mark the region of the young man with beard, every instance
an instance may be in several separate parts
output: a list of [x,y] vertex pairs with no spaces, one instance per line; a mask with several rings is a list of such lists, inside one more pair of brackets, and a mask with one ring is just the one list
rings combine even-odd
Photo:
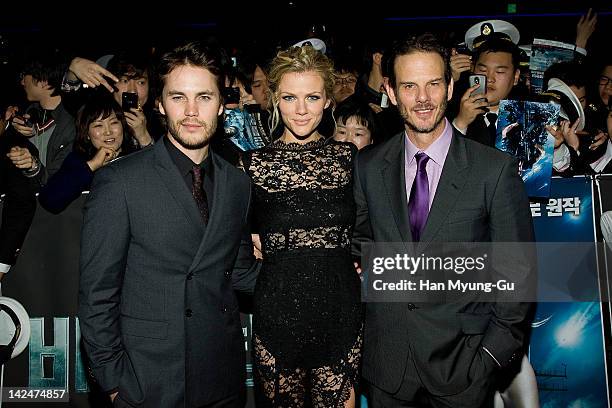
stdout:
[[[365,148],[358,155],[354,177],[354,191],[357,217],[354,235],[354,254],[359,255],[363,244],[373,242],[404,242],[419,253],[446,242],[532,242],[533,232],[528,200],[514,160],[507,155],[461,136],[445,118],[446,105],[453,91],[448,52],[430,35],[426,34],[396,45],[391,53],[388,92],[391,102],[396,105],[405,122],[405,130],[374,148]],[[528,303],[524,303],[535,278],[535,268],[530,251],[521,246],[511,255],[495,251],[494,273],[516,283],[517,292],[496,302],[484,302],[479,298],[468,295],[447,303],[441,302],[439,296],[420,303],[366,303],[366,310],[362,374],[369,386],[369,405],[374,408],[407,406],[470,407],[492,406],[495,377],[514,360],[520,361],[527,323]]]
[[250,181],[246,175],[223,160],[208,148],[224,106],[220,91],[224,79],[219,52],[192,43],[173,50],[162,57],[159,72],[163,85],[160,111],[166,116],[169,129],[164,141],[129,157],[116,161],[97,172],[85,208],[80,267],[79,316],[84,343],[93,373],[100,387],[111,396],[115,406],[204,407],[240,407],[244,406],[245,368],[244,342],[235,291],[252,293],[258,268],[255,261],[247,221],[250,199]]

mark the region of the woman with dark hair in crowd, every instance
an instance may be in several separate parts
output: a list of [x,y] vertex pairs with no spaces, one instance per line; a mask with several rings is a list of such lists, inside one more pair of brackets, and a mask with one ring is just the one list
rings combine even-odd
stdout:
[[587,116],[587,120],[589,127],[601,130],[605,132],[608,113],[612,104],[610,100],[612,96],[612,60],[605,60],[597,64],[597,68],[593,70],[593,77],[591,86],[587,88],[588,93],[588,106],[584,109]]
[[122,109],[110,95],[95,95],[82,107],[77,116],[76,123],[77,132],[73,150],[66,158],[58,172],[54,174],[42,188],[39,195],[39,201],[42,207],[53,213],[59,213],[80,196],[82,191],[88,190],[93,178],[94,172],[120,156],[130,153],[134,150],[125,134],[127,126]]
[[360,282],[352,261],[350,245],[355,215],[352,187],[353,158],[357,150],[352,144],[328,140],[319,132],[324,112],[331,109],[334,78],[333,63],[310,45],[279,52],[273,61],[269,72],[270,100],[272,108],[271,128],[278,130],[281,136],[263,149],[245,155],[242,165],[254,184],[254,218],[260,234],[263,263],[254,294],[253,333],[253,352],[257,407],[354,407],[362,341],[362,310],[360,300]]

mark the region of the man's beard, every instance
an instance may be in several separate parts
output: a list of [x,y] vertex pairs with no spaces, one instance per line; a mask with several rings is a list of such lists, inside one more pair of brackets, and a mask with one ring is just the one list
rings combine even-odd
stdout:
[[[402,105],[400,112],[403,118],[409,129],[418,133],[430,133],[439,126],[441,122],[445,119],[445,115],[447,104],[446,96],[444,98],[440,105],[438,106],[440,115],[431,126],[426,128],[420,127],[410,121],[409,115],[407,114],[406,107]],[[417,106],[423,108],[435,109],[435,107],[429,104],[425,105]]]
[[[168,122],[168,130],[175,140],[183,147],[190,150],[196,150],[205,147],[209,142],[212,136],[216,132],[217,123],[215,120],[211,126],[205,121],[194,120],[190,121],[182,120],[174,123],[172,122]],[[194,122],[201,126],[203,131],[202,138],[198,140],[188,140],[181,136],[179,130],[183,123],[194,123]]]

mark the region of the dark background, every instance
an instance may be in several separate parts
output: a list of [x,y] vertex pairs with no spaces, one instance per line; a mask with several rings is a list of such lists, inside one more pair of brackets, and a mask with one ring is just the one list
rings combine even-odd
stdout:
[[[94,60],[102,55],[135,45],[151,46],[161,50],[189,40],[199,40],[214,37],[231,52],[233,48],[244,49],[283,48],[308,37],[313,28],[317,35],[324,39],[332,52],[352,47],[357,53],[360,45],[373,41],[389,42],[413,33],[431,32],[440,33],[447,45],[451,46],[463,41],[465,32],[471,25],[486,19],[504,19],[516,25],[521,34],[520,44],[530,44],[535,37],[574,43],[577,19],[591,7],[599,13],[597,29],[589,41],[588,49],[592,57],[609,59],[611,54],[612,1],[549,0],[457,1],[450,3],[435,1],[380,0],[326,1],[317,0],[249,1],[178,1],[158,0],[155,7],[152,1],[146,3],[120,2],[40,3],[15,2],[2,5],[0,18],[0,109],[22,97],[22,91],[18,83],[19,63],[25,55],[36,52],[42,47],[58,48],[69,59],[73,56],[83,56]],[[507,13],[513,4],[517,12]]]

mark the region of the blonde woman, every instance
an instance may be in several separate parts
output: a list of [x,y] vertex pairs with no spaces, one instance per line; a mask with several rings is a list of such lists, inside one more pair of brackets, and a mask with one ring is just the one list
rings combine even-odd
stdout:
[[255,186],[254,217],[259,228],[263,257],[263,265],[254,293],[253,340],[257,407],[354,407],[362,340],[362,318],[359,281],[350,253],[350,243],[355,214],[352,192],[352,163],[356,149],[352,144],[325,140],[318,130],[325,112],[333,107],[332,93],[334,78],[332,62],[309,45],[280,52],[272,62],[269,74],[269,98],[272,103],[271,125],[281,136],[264,149],[245,155],[242,165]]

